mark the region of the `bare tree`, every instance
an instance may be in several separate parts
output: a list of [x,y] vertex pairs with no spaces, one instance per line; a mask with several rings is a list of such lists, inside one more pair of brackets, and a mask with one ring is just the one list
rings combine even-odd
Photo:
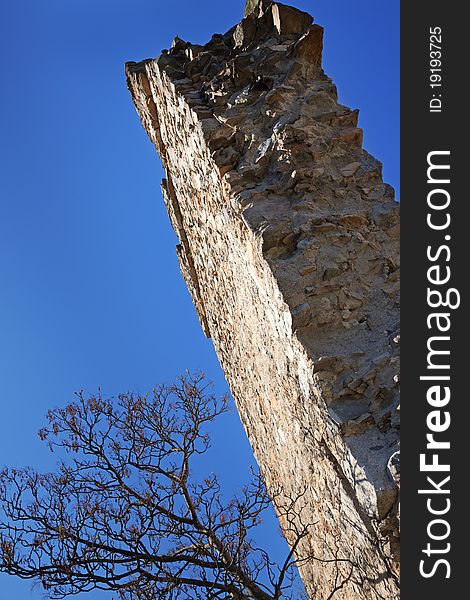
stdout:
[[[275,564],[266,552],[255,545],[251,537],[270,501],[259,472],[253,471],[250,482],[237,497],[225,502],[217,477],[212,475],[202,481],[196,481],[192,469],[194,459],[209,449],[208,425],[227,408],[227,399],[212,396],[202,374],[187,374],[171,386],[159,386],[147,395],[123,394],[110,401],[99,394],[88,396],[80,392],[74,404],[48,412],[48,426],[40,431],[40,439],[47,440],[52,450],[65,451],[56,473],[40,474],[31,469],[5,469],[0,474],[0,570],[24,578],[38,579],[51,598],[60,598],[94,589],[115,590],[121,599],[239,599],[274,600],[293,597],[293,550],[282,565]],[[306,534],[306,526],[296,531],[297,542]]]

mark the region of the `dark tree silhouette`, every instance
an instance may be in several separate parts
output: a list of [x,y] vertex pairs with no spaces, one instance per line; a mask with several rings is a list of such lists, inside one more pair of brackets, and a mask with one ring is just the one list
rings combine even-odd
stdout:
[[[255,546],[251,537],[270,501],[264,483],[258,472],[253,470],[250,482],[237,497],[225,502],[215,474],[202,481],[195,481],[191,462],[209,448],[208,424],[227,409],[227,399],[213,396],[202,374],[188,374],[170,386],[159,386],[147,395],[123,394],[112,400],[103,398],[100,394],[88,396],[80,392],[74,404],[48,412],[48,426],[40,431],[40,439],[47,440],[52,450],[65,450],[56,473],[40,474],[31,469],[5,469],[0,474],[0,570],[24,578],[38,579],[52,598],[61,598],[92,589],[115,590],[122,599],[240,599],[273,600],[293,597],[293,548],[282,566],[271,562],[268,552]],[[289,518],[295,504],[293,500],[283,511],[286,523],[299,521]],[[306,533],[308,526],[302,527],[296,533],[297,544]]]

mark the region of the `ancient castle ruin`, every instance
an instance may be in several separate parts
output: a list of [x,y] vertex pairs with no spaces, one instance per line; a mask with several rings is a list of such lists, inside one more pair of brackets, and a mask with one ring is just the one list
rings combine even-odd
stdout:
[[310,598],[327,599],[336,585],[334,599],[398,598],[398,483],[397,456],[399,433],[398,368],[399,216],[392,189],[382,181],[381,163],[362,148],[362,131],[357,126],[358,112],[338,104],[335,85],[321,68],[323,27],[312,23],[312,16],[277,2],[248,0],[243,20],[223,35],[215,35],[204,47],[178,39],[159,58],[126,65],[128,85],[142,123],[161,157],[166,173],[162,188],[170,219],[180,241],[177,250],[181,271],[190,291],[204,332],[211,337],[269,490],[282,485],[286,497],[302,493],[301,520],[315,524],[295,552],[299,558],[313,552],[316,559],[299,565]]

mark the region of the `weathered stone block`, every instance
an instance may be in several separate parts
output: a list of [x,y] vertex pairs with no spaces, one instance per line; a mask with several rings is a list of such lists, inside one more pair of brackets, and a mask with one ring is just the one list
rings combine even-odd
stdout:
[[257,11],[258,8],[260,4],[260,0],[246,0],[245,10],[244,11],[244,15],[245,17],[254,12]]
[[240,48],[245,49],[252,43],[255,38],[256,30],[256,21],[255,16],[251,15],[242,20],[236,27],[234,31],[233,36],[234,43],[236,48]]
[[280,36],[292,35],[304,33],[312,22],[312,18],[309,14],[289,6],[278,3],[274,3],[272,6],[272,12],[274,25]]
[[321,66],[323,43],[323,29],[321,26],[314,24],[308,30],[296,43],[294,47],[294,55],[298,58],[303,60],[314,66]]

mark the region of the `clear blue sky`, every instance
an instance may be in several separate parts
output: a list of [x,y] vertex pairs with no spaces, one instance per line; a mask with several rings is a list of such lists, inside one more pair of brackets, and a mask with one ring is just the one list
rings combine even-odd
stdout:
[[[225,32],[242,17],[244,0],[152,0],[6,0],[1,4],[0,31],[2,92],[0,98],[0,404],[0,464],[51,469],[51,457],[36,435],[48,408],[66,403],[77,389],[95,390],[99,384],[108,395],[130,389],[144,391],[160,381],[170,381],[185,369],[203,368],[221,393],[227,389],[210,341],[202,335],[188,292],[180,276],[175,255],[175,237],[169,225],[159,188],[162,172],[160,163],[138,120],[125,85],[124,62],[156,56],[178,34],[182,39],[203,43],[215,32]],[[324,68],[338,86],[341,102],[360,110],[360,124],[365,130],[365,147],[384,162],[385,179],[397,188],[399,175],[399,1],[291,0],[294,5],[312,13],[316,21],[325,27]],[[243,479],[252,455],[235,412],[219,421],[210,468],[218,472],[229,488]],[[32,584],[1,575],[0,600],[39,600],[43,591],[30,589]],[[83,596],[89,600],[110,597],[101,592]]]

